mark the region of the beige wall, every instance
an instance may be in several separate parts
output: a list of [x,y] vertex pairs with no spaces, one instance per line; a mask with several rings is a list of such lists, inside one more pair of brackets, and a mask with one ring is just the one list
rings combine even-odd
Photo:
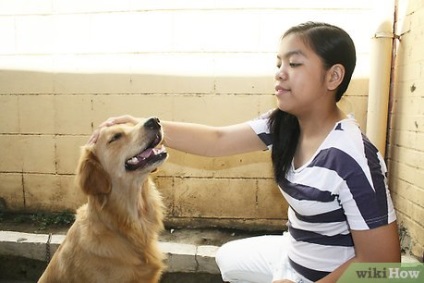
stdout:
[[393,87],[391,99],[388,150],[389,180],[400,225],[406,229],[407,235],[404,241],[404,246],[410,248],[415,256],[422,257],[424,252],[424,54],[422,46],[424,45],[424,0],[411,0],[409,1],[398,1],[398,18],[396,22],[396,34],[401,36],[397,44],[396,59],[394,63],[394,72]]
[[[95,127],[108,117],[128,113],[139,116],[155,115],[163,119],[222,125],[246,121],[274,107],[273,88],[273,75],[275,71],[275,53],[280,34],[290,26],[307,20],[326,21],[343,27],[352,35],[358,50],[358,66],[346,98],[341,103],[346,112],[353,112],[363,128],[366,121],[369,51],[369,43],[372,33],[369,22],[373,14],[371,1],[276,1],[194,1],[67,1],[63,0],[25,1],[0,1],[0,31],[2,42],[0,49],[0,200],[7,209],[21,211],[74,209],[84,202],[84,197],[73,186],[73,175],[81,146],[85,143]],[[281,227],[284,223],[287,207],[273,181],[269,153],[263,152],[223,158],[204,158],[172,151],[169,161],[155,177],[168,206],[168,221],[174,224],[231,226],[257,228]],[[410,220],[418,226],[419,220]],[[420,146],[417,135],[416,147]],[[420,190],[416,183],[414,189]]]

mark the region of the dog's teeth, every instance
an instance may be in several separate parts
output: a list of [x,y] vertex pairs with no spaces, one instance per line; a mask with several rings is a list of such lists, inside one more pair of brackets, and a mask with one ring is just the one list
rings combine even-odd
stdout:
[[138,162],[138,158],[136,157],[131,158],[128,162],[128,163],[132,164],[136,164]]

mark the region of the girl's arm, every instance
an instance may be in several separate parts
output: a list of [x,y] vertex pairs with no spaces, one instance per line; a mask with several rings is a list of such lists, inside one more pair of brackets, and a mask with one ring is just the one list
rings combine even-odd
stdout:
[[[266,146],[247,123],[242,123],[229,126],[219,127],[208,126],[199,124],[165,121],[161,121],[164,133],[164,142],[166,146],[181,151],[193,154],[205,156],[225,156],[254,151],[266,150]],[[89,141],[89,143],[95,143],[97,139],[98,133],[100,128],[110,126],[115,124],[130,123],[138,123],[141,119],[128,115],[110,118],[99,126],[99,129],[95,131]]]
[[193,154],[205,156],[224,156],[255,151],[265,150],[266,146],[247,123],[238,124],[222,127],[215,127],[189,123],[173,122],[163,121],[162,124],[165,136],[165,145],[177,150]]
[[372,263],[400,262],[401,258],[400,250],[400,246],[396,222],[391,222],[393,223],[369,230],[353,230],[351,231],[354,243],[356,256],[343,264],[331,273],[317,282],[324,283],[337,281],[345,271],[351,263],[355,262]]

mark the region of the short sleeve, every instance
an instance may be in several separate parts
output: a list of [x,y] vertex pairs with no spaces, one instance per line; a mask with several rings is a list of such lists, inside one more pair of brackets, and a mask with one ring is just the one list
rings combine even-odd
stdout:
[[272,134],[270,133],[269,122],[269,117],[272,111],[270,111],[266,113],[253,120],[247,122],[252,129],[267,147],[269,151],[272,147]]
[[[359,164],[352,161],[349,167],[351,174],[345,177],[345,190],[341,190],[339,197],[350,227],[355,230],[371,229],[388,224],[396,220],[396,216],[390,194],[387,186],[386,171],[384,161],[375,147],[371,147],[369,142],[364,143],[369,145],[365,147],[365,155],[362,159],[363,162],[359,161]],[[345,157],[345,164],[349,163]],[[361,160],[358,157],[355,161]]]

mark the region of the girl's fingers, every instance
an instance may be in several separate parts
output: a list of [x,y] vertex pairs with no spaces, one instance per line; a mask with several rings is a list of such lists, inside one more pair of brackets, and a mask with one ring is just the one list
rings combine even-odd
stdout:
[[95,129],[97,130],[94,130],[92,134],[87,143],[87,145],[95,144],[98,138],[100,130],[99,129]]
[[105,127],[109,127],[116,124],[131,123],[137,124],[138,120],[138,119],[132,116],[128,115],[122,115],[124,116],[112,117],[108,118],[108,119],[100,124],[96,130],[94,130],[90,138],[89,139],[87,144],[95,144],[98,138],[101,129]]

